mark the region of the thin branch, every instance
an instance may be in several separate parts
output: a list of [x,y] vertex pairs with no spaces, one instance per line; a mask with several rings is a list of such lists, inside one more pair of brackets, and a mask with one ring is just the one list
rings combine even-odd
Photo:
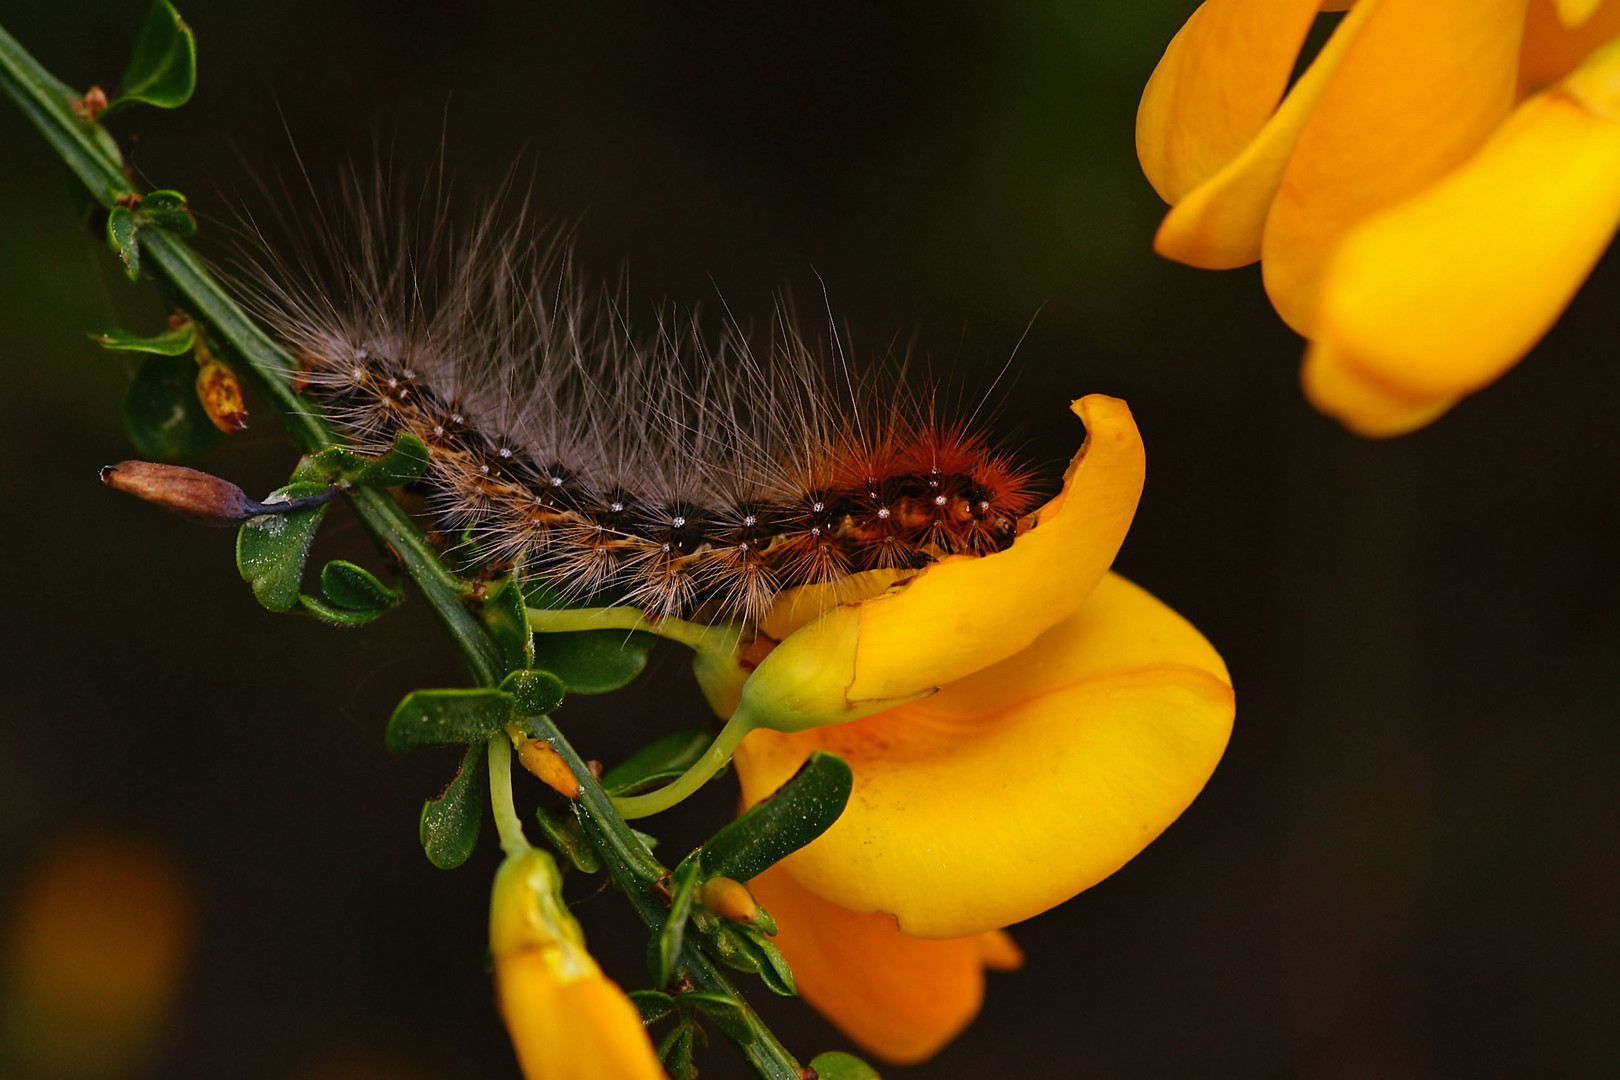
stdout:
[[[143,254],[186,308],[209,325],[254,373],[297,448],[308,453],[343,442],[318,410],[290,387],[285,374],[295,368],[292,358],[240,309],[183,242],[157,228],[145,228],[139,238]],[[386,491],[364,487],[346,493],[351,507],[379,545],[396,556],[454,642],[476,685],[497,686],[505,672],[500,650],[466,604],[466,585],[447,569],[415,523]],[[51,75],[0,27],[0,85],[105,209],[134,191],[102,130],[72,113],[73,90]],[[612,882],[623,891],[647,928],[660,926],[668,910],[657,884],[668,873],[620,817],[582,759],[548,717],[537,722],[538,733],[553,744],[579,780],[583,791],[574,805],[582,826],[601,854]],[[763,1080],[802,1080],[797,1062],[744,1001],[742,1008],[754,1038],[737,1049]],[[708,958],[694,948],[683,953],[681,964],[699,989],[722,993],[743,1003],[742,995]]]

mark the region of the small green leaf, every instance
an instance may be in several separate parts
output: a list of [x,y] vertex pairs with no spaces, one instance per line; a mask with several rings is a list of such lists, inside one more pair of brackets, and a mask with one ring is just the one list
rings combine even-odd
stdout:
[[[508,577],[487,592],[478,613],[481,621],[500,647],[508,670],[544,667],[535,663],[531,632],[528,626],[521,588],[513,577]],[[524,715],[545,715],[545,713],[527,713]]]
[[456,535],[453,541],[443,545],[441,557],[452,573],[462,576],[475,576],[486,561],[474,527],[469,525]]
[[584,607],[586,602],[566,600],[545,577],[537,576],[530,576],[523,581],[523,589],[528,607],[546,610],[555,610]]
[[334,560],[327,563],[320,576],[322,590],[328,600],[336,606],[354,611],[381,611],[400,601],[403,594],[399,587],[390,588],[365,569],[347,560]]
[[321,621],[338,627],[357,626],[374,620],[383,614],[383,610],[353,610],[337,606],[317,597],[301,593],[297,599],[303,609]]
[[794,996],[798,993],[791,969],[777,948],[761,933],[753,927],[724,920],[715,937],[724,940],[735,953],[729,957],[724,954],[726,950],[722,948],[720,959],[732,967],[757,973],[768,989],[781,996]]
[[755,917],[752,921],[752,925],[768,937],[774,937],[778,932],[778,927],[773,917],[764,906],[758,905]]
[[[178,327],[171,328],[155,336],[142,337],[126,331],[115,329],[89,334],[91,338],[103,347],[115,351],[129,351],[156,354],[166,356],[180,356],[190,351],[193,347],[196,335],[196,325],[188,319]],[[194,379],[195,370],[190,369]]]
[[674,1080],[695,1080],[698,1071],[693,1060],[694,1047],[702,1037],[701,1030],[689,1019],[683,1016],[682,1021],[662,1040],[657,1049],[658,1056],[664,1061]]
[[825,832],[840,816],[851,792],[852,775],[848,765],[840,758],[824,751],[814,751],[795,775],[776,792],[721,829],[702,846],[701,860],[705,876],[724,876],[745,882]]
[[[306,510],[251,518],[237,531],[237,564],[243,579],[250,583],[259,602],[269,610],[283,612],[290,610],[297,601],[304,567],[315,532],[328,507],[324,504]],[[324,485],[311,483],[293,483],[274,492],[265,501],[269,503],[316,495],[326,490]]]
[[184,104],[193,93],[196,77],[196,54],[193,34],[168,0],[154,0],[137,37],[117,95],[109,105],[107,113],[129,103],[139,102],[163,108],[174,108]]
[[656,938],[649,942],[649,964],[655,983],[661,987],[672,981],[678,969],[688,920],[691,913],[694,892],[699,878],[698,867],[694,861],[689,860],[684,862],[672,872],[673,892],[669,911]]
[[116,205],[109,212],[106,228],[107,241],[110,248],[124,264],[128,277],[133,281],[139,279],[140,263],[138,236],[139,224],[133,211],[126,206]]
[[465,862],[475,848],[481,824],[484,786],[481,782],[485,743],[479,742],[469,747],[455,776],[439,796],[424,803],[419,826],[419,836],[428,860],[441,869],[453,869]]
[[394,448],[380,457],[371,458],[360,455],[346,447],[332,446],[305,456],[294,471],[293,479],[327,483],[345,483],[356,486],[390,487],[404,485],[419,476],[428,466],[427,447],[416,437],[406,432],[396,434]]
[[644,1024],[650,1024],[671,1014],[676,1010],[675,998],[660,990],[632,990],[627,995],[636,1006]]
[[605,693],[622,687],[635,679],[646,666],[648,653],[657,640],[656,636],[643,631],[626,632],[621,630],[585,630],[572,632],[536,634],[534,642],[535,664],[559,676],[570,693],[591,694]]
[[413,481],[425,471],[429,463],[429,453],[425,444],[418,438],[410,433],[402,431],[396,434],[393,448],[381,457],[367,463],[358,473],[349,479],[356,485],[379,487],[397,487]]
[[385,746],[390,751],[398,752],[461,743],[481,743],[502,730],[514,716],[515,703],[511,694],[488,688],[420,690],[410,693],[398,705],[389,719],[385,733]]
[[324,600],[305,594],[300,595],[299,601],[307,611],[324,621],[338,625],[358,625],[371,621],[399,602],[402,597],[402,590],[388,588],[369,572],[353,563],[335,559],[324,567],[320,576]]
[[510,673],[501,683],[500,690],[510,695],[513,699],[518,716],[526,718],[548,716],[560,705],[564,696],[563,684],[549,672],[525,669]]
[[135,212],[137,221],[142,225],[149,225],[165,229],[181,237],[189,237],[195,234],[197,227],[196,219],[190,211],[185,198],[181,193],[171,190],[152,191],[142,199]]
[[726,994],[697,991],[681,994],[678,1000],[682,1006],[694,1006],[705,1016],[712,1021],[721,1032],[738,1045],[745,1046],[755,1041],[756,1033],[741,1002]]
[[751,948],[745,948],[747,941],[732,931],[732,924],[725,920],[715,919],[708,923],[709,932],[705,936],[705,950],[715,959],[733,969],[755,975],[760,970],[760,961]]
[[124,400],[123,417],[126,434],[141,457],[172,462],[195,457],[215,445],[223,435],[209,418],[196,393],[197,366],[190,358],[181,356],[149,355],[142,359]]
[[600,859],[595,849],[586,839],[581,828],[572,817],[554,818],[541,807],[536,812],[537,824],[547,839],[558,852],[566,857],[575,868],[585,873],[594,873],[601,869]]
[[609,796],[621,797],[672,779],[682,774],[701,757],[714,740],[713,733],[697,728],[665,736],[643,747],[604,774],[600,783]]
[[878,1073],[869,1065],[860,1059],[847,1053],[836,1051],[829,1051],[816,1056],[810,1063],[810,1068],[814,1070],[819,1080],[881,1080]]

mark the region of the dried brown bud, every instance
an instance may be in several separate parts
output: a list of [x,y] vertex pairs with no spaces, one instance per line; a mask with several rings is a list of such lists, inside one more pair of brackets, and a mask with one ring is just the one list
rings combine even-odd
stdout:
[[233,526],[259,515],[291,512],[326,502],[337,493],[336,487],[314,496],[268,504],[253,501],[235,484],[203,472],[186,467],[134,460],[103,467],[100,474],[103,482],[116,489],[133,495],[195,522],[215,526]]
[[208,525],[223,526],[238,524],[258,512],[258,504],[249,499],[238,486],[220,478],[186,467],[132,460],[104,467],[101,472],[103,482],[114,488],[160,506],[182,517]]
[[92,85],[82,98],[74,99],[70,104],[75,114],[87,120],[94,121],[107,108],[109,101],[105,92],[99,85]]

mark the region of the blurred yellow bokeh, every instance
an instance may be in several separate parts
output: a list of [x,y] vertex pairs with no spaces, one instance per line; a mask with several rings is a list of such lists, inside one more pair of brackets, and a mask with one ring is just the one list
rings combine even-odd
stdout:
[[168,1027],[188,963],[194,933],[195,907],[186,879],[173,857],[153,842],[92,833],[58,840],[24,871],[5,900],[1,980],[0,1067],[10,1077],[103,1078],[141,1075],[150,1065]]

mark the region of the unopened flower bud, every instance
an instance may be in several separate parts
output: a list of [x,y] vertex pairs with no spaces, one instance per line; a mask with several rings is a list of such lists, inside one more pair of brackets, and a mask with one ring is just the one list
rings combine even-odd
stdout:
[[508,858],[496,875],[491,904],[490,943],[498,1004],[526,1080],[570,1080],[587,1077],[611,1077],[615,1080],[667,1080],[637,1010],[615,983],[605,977],[585,948],[582,932],[561,898],[559,872],[549,855],[534,848]]
[[549,743],[543,740],[526,739],[517,743],[515,748],[521,765],[532,774],[567,798],[574,799],[580,794],[581,786],[563,758]]
[[266,504],[253,501],[236,485],[218,477],[187,467],[134,460],[103,467],[100,474],[102,481],[112,487],[159,506],[189,520],[212,526],[233,526],[260,515],[288,513],[324,503],[337,493],[336,487],[310,497]]
[[759,916],[759,907],[747,887],[731,878],[716,876],[705,881],[701,889],[700,900],[704,907],[732,921],[747,923],[753,923]]
[[214,526],[227,526],[239,523],[254,515],[256,504],[235,484],[203,472],[185,467],[133,460],[103,467],[100,478],[110,486],[157,505],[187,519]]

